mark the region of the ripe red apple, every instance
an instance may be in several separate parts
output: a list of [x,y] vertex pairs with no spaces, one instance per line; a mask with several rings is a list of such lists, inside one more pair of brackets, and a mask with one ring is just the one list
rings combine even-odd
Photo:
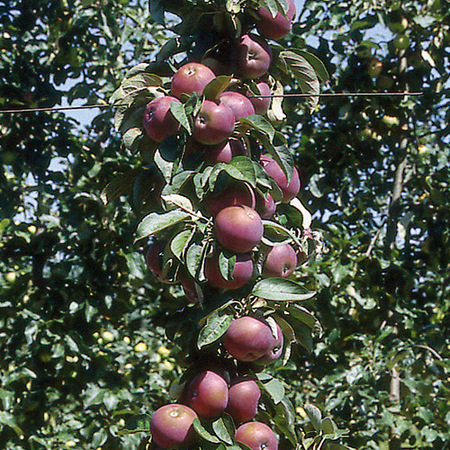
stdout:
[[274,339],[269,350],[261,357],[254,363],[265,365],[273,363],[281,357],[283,353],[284,340],[284,336],[282,332],[281,328],[278,323],[276,323],[277,335]]
[[196,376],[189,385],[188,389],[187,398],[188,405],[197,412],[198,415],[203,418],[216,418],[225,410],[228,404],[229,395],[227,382],[219,375],[213,371],[207,370]]
[[264,75],[269,69],[272,58],[272,52],[270,47],[263,37],[253,34],[247,34],[242,36],[238,42],[236,50],[236,58],[237,70],[242,77],[246,79],[255,79]]
[[262,219],[267,219],[267,220],[272,218],[276,210],[276,205],[273,198],[269,193],[265,199],[260,193],[256,198],[256,210],[260,215]]
[[226,410],[237,423],[247,422],[253,419],[257,412],[258,404],[261,394],[260,388],[256,382],[249,378],[238,378],[232,382],[232,384],[229,390],[229,402]]
[[204,154],[204,160],[207,165],[214,165],[220,162],[224,162],[226,163],[230,162],[233,157],[238,156],[246,156],[246,150],[241,140],[231,138],[226,141],[216,145],[206,147]]
[[201,96],[206,85],[215,78],[215,74],[209,67],[197,62],[189,62],[181,67],[173,76],[171,84],[171,94],[180,99],[182,94],[186,94],[189,96],[194,92]]
[[199,112],[195,118],[193,130],[193,137],[199,142],[208,145],[213,145],[218,144],[228,139],[231,135],[234,129],[235,123],[235,119],[234,114],[230,107],[221,101],[204,100]]
[[289,244],[283,244],[285,245],[274,246],[268,253],[263,265],[263,277],[275,277],[288,278],[293,272],[297,265],[297,255],[293,247]]
[[255,210],[245,205],[239,206],[231,206],[221,210],[217,215],[214,222],[215,226],[215,232],[217,240],[227,249],[237,253],[245,253],[251,251],[261,240],[264,231],[261,217]]
[[225,334],[223,340],[223,344],[228,353],[236,359],[240,361],[256,361],[264,355],[271,349],[275,339],[269,325],[261,320],[250,316],[244,316],[233,320]]
[[296,13],[296,9],[294,0],[288,0],[289,9],[286,16],[279,12],[273,17],[271,13],[264,7],[260,7],[258,13],[259,19],[257,23],[257,28],[260,34],[265,38],[277,40],[282,38],[288,34],[292,26],[292,21]]
[[255,114],[255,109],[253,105],[249,99],[245,96],[237,92],[231,91],[224,91],[219,97],[219,99],[229,106],[232,110],[235,117],[235,121],[239,121],[240,118]]
[[261,422],[248,422],[241,425],[236,432],[236,440],[250,447],[251,450],[278,450],[278,445],[276,436],[269,426]]
[[191,445],[196,441],[196,434],[193,425],[193,420],[198,417],[196,412],[187,406],[175,403],[166,405],[159,408],[153,415],[150,424],[150,429],[153,439],[158,445],[164,449],[176,449]]
[[157,142],[161,142],[168,137],[176,134],[180,128],[180,124],[175,119],[170,110],[170,104],[173,102],[180,102],[177,98],[170,96],[165,96],[161,97],[158,97],[149,102],[145,110],[143,121],[143,125],[149,137]]
[[249,91],[247,94],[255,109],[255,113],[261,115],[266,114],[269,108],[271,101],[270,95],[272,94],[270,86],[265,82],[258,82],[257,86],[260,92],[260,97],[254,94]]
[[204,202],[206,211],[210,216],[215,216],[223,209],[230,206],[243,205],[249,206],[250,208],[254,209],[256,204],[256,198],[253,189],[245,183],[231,183],[222,191],[216,195],[212,195],[210,194],[206,196]]
[[146,264],[152,273],[162,281],[164,281],[164,278],[162,274],[163,268],[163,255],[166,245],[166,241],[158,240],[154,240],[149,246],[146,255]]
[[371,57],[367,65],[367,72],[369,76],[374,78],[378,77],[381,73],[383,69],[383,64],[379,59],[375,57]]
[[282,202],[287,202],[293,198],[298,194],[301,185],[299,175],[297,170],[294,166],[293,174],[291,180],[288,185],[286,176],[279,164],[273,159],[268,156],[262,155],[260,159],[262,165],[267,174],[275,181],[280,188],[283,194]]
[[181,284],[184,293],[187,299],[190,303],[197,304],[199,301],[199,292],[196,286],[195,280],[191,277],[184,271],[179,275],[178,280]]
[[219,268],[219,263],[218,256],[217,253],[206,260],[205,267],[205,275],[209,283],[213,286],[219,288],[223,288],[231,290],[240,288],[248,282],[252,276],[253,272],[253,262],[249,254],[236,254],[236,261],[232,275],[232,280],[226,280],[222,275]]

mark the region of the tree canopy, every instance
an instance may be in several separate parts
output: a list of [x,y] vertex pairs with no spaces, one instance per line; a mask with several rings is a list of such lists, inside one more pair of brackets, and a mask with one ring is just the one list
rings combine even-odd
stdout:
[[[131,416],[150,414],[168,399],[170,386],[179,379],[183,362],[175,346],[166,343],[165,326],[176,310],[179,292],[160,283],[145,267],[143,241],[134,242],[138,218],[132,192],[104,204],[104,189],[111,181],[145,165],[141,155],[123,144],[114,126],[114,111],[108,103],[129,69],[139,63],[156,64],[155,55],[169,42],[164,68],[170,74],[180,61],[170,56],[180,24],[189,25],[189,16],[162,15],[162,5],[176,13],[179,7],[193,8],[208,2],[189,0],[174,2],[114,0],[64,0],[19,2],[13,0],[0,3],[0,110],[42,108],[68,104],[100,105],[92,122],[81,124],[62,111],[0,113],[0,185],[0,440],[7,449],[72,448],[95,449],[137,448],[143,436],[123,433]],[[299,198],[313,214],[312,229],[321,235],[322,251],[298,272],[298,280],[316,296],[306,303],[320,321],[324,331],[295,349],[288,364],[276,366],[272,373],[289,385],[295,412],[295,426],[307,449],[309,432],[318,425],[318,411],[345,434],[335,442],[361,449],[428,448],[445,449],[449,444],[449,283],[449,74],[450,34],[448,6],[445,1],[305,1],[299,9],[292,32],[282,42],[285,48],[300,49],[320,58],[331,78],[321,87],[323,93],[350,93],[344,96],[321,97],[317,106],[295,96],[283,98],[284,119],[279,126],[295,155],[303,186]],[[400,95],[371,96],[367,93],[404,93]],[[233,2],[209,2],[219,8]],[[288,93],[300,93],[302,86],[294,86]],[[316,405],[315,417],[306,405]],[[193,40],[200,31],[193,27]]]

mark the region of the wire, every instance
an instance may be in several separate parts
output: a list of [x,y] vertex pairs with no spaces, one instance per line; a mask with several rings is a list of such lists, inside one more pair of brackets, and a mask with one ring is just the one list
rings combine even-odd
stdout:
[[[404,96],[420,96],[426,94],[423,92],[353,92],[346,93],[322,93],[318,94],[296,93],[288,93],[276,95],[255,95],[252,97],[260,98],[299,97],[297,98],[317,97],[317,96],[326,98],[333,97],[372,97],[393,96],[397,97]],[[54,112],[70,110],[77,110],[101,108],[108,108],[126,106],[119,104],[115,105],[105,104],[96,104],[94,105],[66,106],[31,108],[21,108],[0,110],[0,114],[15,114],[39,112]],[[432,93],[436,95],[440,93]],[[445,94],[443,92],[439,94]]]

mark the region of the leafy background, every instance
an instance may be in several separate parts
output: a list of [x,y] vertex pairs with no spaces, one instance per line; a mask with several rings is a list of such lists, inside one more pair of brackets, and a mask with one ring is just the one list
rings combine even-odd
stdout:
[[[315,423],[307,420],[304,405],[311,402],[348,432],[345,443],[359,449],[449,448],[450,435],[449,350],[449,174],[449,122],[448,77],[450,38],[448,3],[444,1],[356,1],[305,2],[294,29],[283,44],[311,51],[325,63],[332,78],[324,91],[382,91],[381,77],[371,78],[366,72],[369,53],[381,59],[394,91],[424,91],[424,95],[408,97],[347,97],[323,98],[312,116],[303,101],[287,97],[283,104],[287,120],[282,130],[295,150],[304,186],[300,198],[314,214],[313,228],[323,233],[323,255],[302,268],[299,276],[307,287],[319,294],[309,303],[324,327],[324,334],[313,343],[311,353],[297,346],[288,365],[272,372],[286,383],[296,408],[296,423],[305,433]],[[175,350],[166,341],[164,331],[173,295],[145,271],[142,246],[133,244],[136,220],[126,197],[104,207],[100,192],[114,177],[142,164],[137,156],[122,146],[113,126],[113,111],[107,107],[95,110],[91,121],[78,121],[62,113],[0,114],[0,207],[0,441],[5,449],[73,448],[94,449],[136,448],[142,436],[119,434],[129,416],[151,412],[168,401],[170,384],[183,372]],[[105,104],[129,68],[139,62],[149,62],[170,34],[150,18],[147,1],[109,0],[35,0],[27,2],[7,1],[0,3],[0,105],[2,109],[70,104]],[[395,34],[386,26],[400,15],[407,17],[410,47],[402,53],[394,47]]]

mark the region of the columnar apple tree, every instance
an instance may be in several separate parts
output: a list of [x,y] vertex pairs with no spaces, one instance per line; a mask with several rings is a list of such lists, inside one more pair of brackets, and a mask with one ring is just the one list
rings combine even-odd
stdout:
[[186,371],[172,391],[173,401],[157,409],[149,421],[143,419],[127,430],[150,432],[144,443],[151,448],[204,448],[235,449],[320,448],[326,440],[338,438],[339,433],[330,419],[320,420],[316,407],[305,405],[317,432],[304,441],[294,426],[294,407],[288,398],[284,384],[269,373],[270,364],[286,364],[297,343],[310,347],[311,336],[321,330],[315,316],[301,303],[315,296],[295,280],[295,269],[307,261],[320,245],[319,238],[311,228],[311,213],[301,204],[301,167],[294,166],[294,151],[287,146],[287,138],[278,130],[284,119],[283,96],[286,92],[308,94],[305,105],[312,112],[317,104],[320,83],[328,78],[324,66],[315,56],[298,48],[283,48],[282,39],[289,33],[295,13],[294,0],[260,0],[220,1],[180,0],[172,2],[150,1],[150,10],[155,20],[164,24],[167,13],[177,16],[177,23],[171,29],[175,34],[149,62],[141,62],[128,72],[110,102],[116,107],[115,122],[126,148],[140,153],[143,165],[114,180],[104,190],[104,200],[110,201],[132,188],[132,205],[138,218],[136,241],[148,241],[145,257],[149,270],[172,291],[171,319],[166,326],[167,337],[175,342],[184,358]]

